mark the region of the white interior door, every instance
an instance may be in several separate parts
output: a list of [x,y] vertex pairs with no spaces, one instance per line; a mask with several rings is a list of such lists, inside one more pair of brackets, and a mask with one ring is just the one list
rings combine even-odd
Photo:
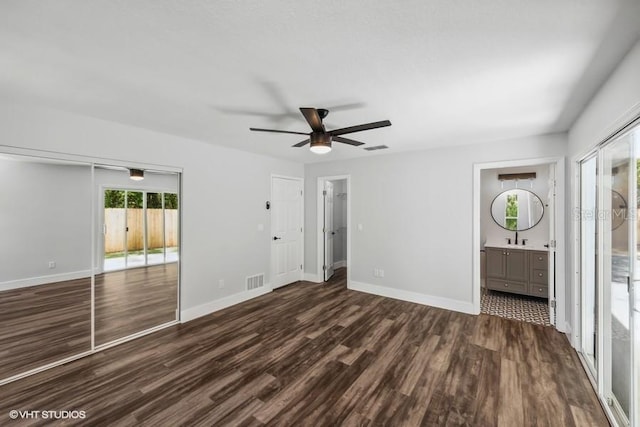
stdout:
[[324,280],[327,281],[333,276],[334,272],[333,266],[334,262],[333,250],[335,233],[334,228],[333,212],[334,206],[334,184],[330,181],[325,181],[323,194],[324,198],[324,225],[323,229],[324,241]]
[[273,289],[302,279],[302,208],[303,204],[302,195],[302,180],[294,178],[272,177],[271,224],[272,284]]

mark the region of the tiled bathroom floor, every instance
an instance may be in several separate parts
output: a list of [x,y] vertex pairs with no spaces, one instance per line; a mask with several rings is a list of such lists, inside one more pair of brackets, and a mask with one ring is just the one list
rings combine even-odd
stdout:
[[550,326],[548,301],[546,299],[524,296],[496,291],[482,289],[481,306],[481,313],[487,314],[520,321],[547,326]]

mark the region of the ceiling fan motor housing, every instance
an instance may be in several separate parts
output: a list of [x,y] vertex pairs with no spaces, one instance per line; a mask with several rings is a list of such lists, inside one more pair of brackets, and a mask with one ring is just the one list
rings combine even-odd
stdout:
[[331,147],[331,135],[327,133],[317,132],[312,132],[310,135],[310,143],[311,147],[318,146],[324,146]]

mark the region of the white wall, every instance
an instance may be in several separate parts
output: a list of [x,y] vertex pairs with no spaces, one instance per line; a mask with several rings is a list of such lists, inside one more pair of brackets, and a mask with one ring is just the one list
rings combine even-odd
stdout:
[[577,311],[579,299],[578,267],[576,255],[579,251],[577,240],[576,220],[574,214],[579,205],[577,181],[576,176],[576,162],[614,131],[640,114],[640,45],[640,41],[638,41],[583,111],[569,131],[569,141],[568,145],[570,162],[567,193],[573,196],[567,200],[571,205],[567,212],[567,240],[569,249],[567,263],[574,268],[567,268],[567,283],[572,285],[567,287],[567,296],[566,300],[567,320],[571,322],[569,326],[572,331],[571,337],[573,343],[577,346],[578,326]]
[[[182,277],[181,310],[205,305],[244,291],[246,276],[265,272],[269,281],[270,231],[269,212],[263,206],[270,197],[270,177],[271,173],[303,177],[303,166],[295,163],[217,146],[210,144],[101,120],[53,110],[2,104],[0,108],[0,140],[3,145],[59,152],[132,162],[166,165],[183,168],[182,215]],[[225,287],[221,289],[217,286],[219,279],[225,279]],[[258,224],[263,224],[263,231],[258,230]]]
[[[351,175],[351,244],[350,277],[352,281],[379,286],[406,295],[425,296],[427,302],[432,301],[458,309],[472,311],[472,234],[473,164],[479,162],[564,156],[566,151],[566,134],[557,134],[482,144],[376,156],[338,162],[309,164],[305,165],[306,200],[305,225],[305,272],[316,276],[316,184],[318,176]],[[385,276],[381,278],[373,276],[374,267],[385,270]],[[358,224],[362,224],[362,231],[358,231]]]
[[542,201],[545,207],[545,211],[541,220],[535,227],[518,233],[518,239],[527,239],[527,244],[539,246],[548,243],[549,236],[548,192],[549,165],[536,165],[523,167],[495,169],[486,169],[481,171],[481,245],[487,242],[495,244],[507,243],[505,239],[510,238],[514,241],[515,233],[498,226],[491,216],[491,204],[495,197],[502,192],[515,188],[515,181],[505,181],[501,183],[498,179],[498,174],[536,172],[536,179],[529,181],[520,181],[517,187],[534,192]]
[[347,189],[346,180],[333,181],[334,187],[333,221],[336,234],[334,236],[334,249],[333,253],[334,259],[334,264],[342,265],[346,263],[347,247],[347,237],[346,233],[347,229],[347,197],[346,193]]
[[[90,276],[91,265],[91,167],[87,165],[40,163],[35,159],[11,160],[0,157],[0,290]],[[49,268],[49,262],[55,262],[55,268]]]

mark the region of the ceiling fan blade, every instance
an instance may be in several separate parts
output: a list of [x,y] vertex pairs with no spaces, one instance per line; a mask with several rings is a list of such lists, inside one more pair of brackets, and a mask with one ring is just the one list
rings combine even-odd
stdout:
[[332,137],[333,142],[334,141],[351,145],[356,146],[364,145],[364,143],[350,139],[338,136],[336,136]]
[[302,147],[307,144],[310,143],[310,139],[305,139],[307,140],[301,141],[301,142],[294,145],[291,147]]
[[351,133],[373,129],[389,126],[391,126],[391,123],[388,119],[383,121],[375,122],[348,127],[334,130],[327,132],[333,136],[336,136]]
[[276,133],[296,134],[301,135],[308,135],[308,133],[292,131],[280,130],[269,129],[255,128],[250,128],[251,132],[252,131],[271,132]]
[[325,130],[320,117],[316,108],[306,108],[302,107],[300,110],[314,132],[324,132]]

